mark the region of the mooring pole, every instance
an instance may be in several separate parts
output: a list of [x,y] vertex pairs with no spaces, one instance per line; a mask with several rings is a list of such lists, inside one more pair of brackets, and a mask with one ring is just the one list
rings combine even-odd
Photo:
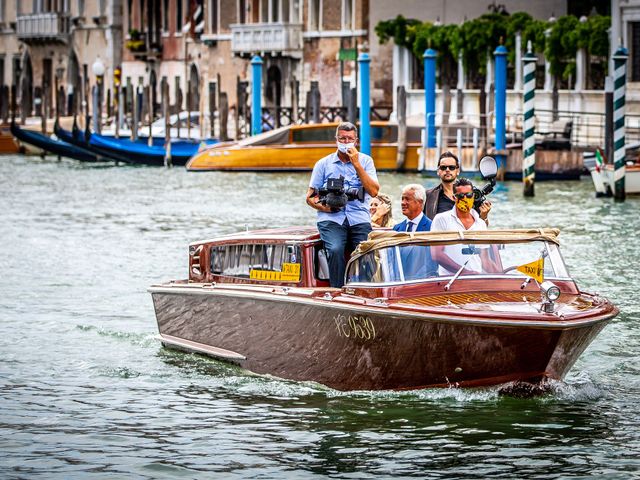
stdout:
[[495,60],[495,93],[494,97],[495,127],[495,147],[496,153],[495,157],[498,165],[498,174],[499,178],[503,178],[506,165],[505,136],[506,116],[506,88],[507,66],[507,50],[505,46],[499,45],[494,52]]
[[263,60],[257,55],[251,59],[252,73],[252,94],[251,117],[251,133],[253,136],[262,132],[261,95],[262,89],[261,85],[262,81],[262,70]]
[[626,65],[628,54],[626,48],[620,46],[614,54],[613,58],[614,62],[614,198],[619,201],[625,201],[625,98],[626,76]]
[[530,40],[527,45],[527,52],[523,59],[524,79],[523,110],[524,114],[523,141],[522,147],[523,149],[523,193],[525,197],[533,197],[535,194],[534,190],[535,176],[535,140],[534,136],[535,120],[534,102],[535,96],[535,76],[537,57],[533,54]]
[[[435,115],[436,89],[436,64],[437,52],[429,47],[423,54],[424,70],[425,102],[425,143],[427,148],[434,148],[436,144]],[[426,157],[425,159],[425,168],[426,166]]]
[[360,151],[365,154],[371,155],[371,143],[370,120],[370,57],[368,53],[362,52],[358,58],[360,77]]

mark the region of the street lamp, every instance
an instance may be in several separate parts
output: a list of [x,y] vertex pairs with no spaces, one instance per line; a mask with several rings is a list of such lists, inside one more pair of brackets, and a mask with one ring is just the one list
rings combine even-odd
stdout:
[[94,122],[94,130],[100,134],[102,95],[102,83],[105,70],[105,66],[98,55],[92,66],[92,70],[96,78],[96,87],[93,100]]

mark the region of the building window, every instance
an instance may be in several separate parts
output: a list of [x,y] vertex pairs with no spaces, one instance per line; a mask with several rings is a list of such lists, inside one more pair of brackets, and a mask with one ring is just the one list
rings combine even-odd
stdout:
[[176,0],[176,24],[175,33],[181,33],[184,19],[183,14],[183,0]]
[[309,0],[308,30],[313,31],[320,31],[322,28],[322,0]]
[[0,0],[0,23],[3,23],[5,20],[5,14],[6,16],[5,8],[5,4],[6,0]]
[[300,4],[301,0],[291,0],[291,20],[290,18],[291,23],[302,23],[301,12]]
[[209,32],[215,34],[219,33],[219,0],[210,0],[209,17]]
[[169,32],[169,17],[170,15],[169,0],[164,0],[163,3],[163,10],[162,14],[163,22],[162,20],[163,26],[163,31],[165,32]]
[[238,23],[243,24],[247,23],[247,0],[239,0],[237,8],[238,8],[238,13],[237,17],[238,19]]
[[354,11],[353,6],[353,0],[342,0],[342,30],[354,30],[353,25],[353,16],[354,18],[353,11]]
[[630,68],[626,67],[631,71],[630,80],[634,82],[640,81],[640,22],[629,22],[630,43],[630,59],[631,63]]
[[260,18],[258,21],[262,23],[265,23],[270,21],[269,14],[269,0],[260,0]]
[[[127,33],[131,32],[132,28],[132,20],[133,0],[127,0],[127,13],[126,11],[127,19]],[[85,1],[83,0],[79,0],[79,3]],[[78,14],[81,16],[84,14],[80,13]]]

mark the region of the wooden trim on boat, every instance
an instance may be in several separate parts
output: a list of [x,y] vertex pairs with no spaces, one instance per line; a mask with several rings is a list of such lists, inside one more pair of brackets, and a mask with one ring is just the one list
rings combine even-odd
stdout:
[[[361,313],[391,315],[408,318],[466,325],[501,327],[525,327],[557,330],[579,328],[596,324],[614,317],[619,312],[615,308],[602,314],[568,321],[559,316],[548,314],[550,320],[515,320],[496,318],[496,312],[488,312],[493,317],[483,317],[481,312],[470,317],[470,312],[464,312],[465,316],[455,316],[443,314],[429,310],[417,311],[415,306],[401,306],[395,305],[391,308],[387,305],[360,305],[354,303],[350,305],[354,312]],[[150,294],[197,295],[215,295],[227,297],[245,297],[253,300],[257,299],[302,304],[345,311],[345,302],[335,302],[335,298],[317,297],[306,298],[289,294],[288,290],[276,295],[274,287],[261,286],[261,290],[253,288],[233,290],[224,285],[201,284],[188,286],[182,285],[171,286],[153,285],[147,289]]]
[[188,340],[165,334],[159,334],[157,337],[162,343],[188,350],[213,356],[219,358],[231,361],[239,361],[246,360],[246,357],[236,352]]

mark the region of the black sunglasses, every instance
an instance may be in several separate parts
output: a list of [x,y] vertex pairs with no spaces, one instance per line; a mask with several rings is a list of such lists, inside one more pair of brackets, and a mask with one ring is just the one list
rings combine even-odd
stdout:
[[439,168],[441,171],[445,171],[448,170],[453,171],[457,169],[458,167],[455,165],[440,165]]
[[472,198],[474,195],[474,193],[472,192],[469,192],[465,193],[457,193],[453,195],[458,199],[468,198]]

